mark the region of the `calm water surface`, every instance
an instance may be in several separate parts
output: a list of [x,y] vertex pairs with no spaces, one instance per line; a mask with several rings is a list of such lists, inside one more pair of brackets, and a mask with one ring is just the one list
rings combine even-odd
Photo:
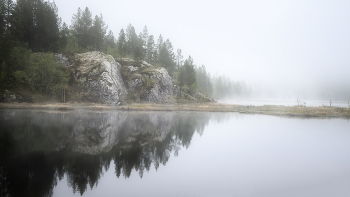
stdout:
[[1,196],[147,196],[187,196],[218,197],[222,196],[249,197],[308,197],[312,196],[323,197],[333,196],[342,197],[350,197],[350,121],[343,119],[297,119],[259,115],[246,115],[235,113],[154,112],[94,112],[88,111],[56,112],[13,110],[0,112],[0,184]]

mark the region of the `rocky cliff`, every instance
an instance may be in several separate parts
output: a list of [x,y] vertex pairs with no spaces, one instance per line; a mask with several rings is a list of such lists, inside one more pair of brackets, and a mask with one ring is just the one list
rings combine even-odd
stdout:
[[144,61],[137,61],[127,58],[123,58],[115,60],[112,56],[99,52],[96,51],[73,55],[68,58],[59,54],[55,56],[64,66],[71,70],[70,88],[68,89],[69,101],[103,102],[101,103],[119,104],[126,101],[131,102],[171,103],[176,103],[177,101],[186,102],[209,102],[213,101],[202,94],[197,94],[193,97],[183,92],[174,84],[172,79],[165,68],[153,66]]
[[71,94],[78,94],[81,100],[85,101],[94,102],[101,102],[113,104],[120,104],[120,102],[126,99],[127,93],[120,71],[121,69],[121,65],[115,61],[113,57],[109,55],[106,55],[101,52],[94,51],[86,53],[78,54],[68,58],[69,60],[68,68],[71,70],[72,74],[71,84],[73,84]]
[[157,68],[151,65],[144,61],[138,62],[128,58],[124,58],[118,61],[122,64],[122,76],[123,78],[129,93],[129,98],[134,101],[139,101],[157,103],[172,103],[176,102],[174,95],[175,89],[172,79],[169,75],[165,68]]

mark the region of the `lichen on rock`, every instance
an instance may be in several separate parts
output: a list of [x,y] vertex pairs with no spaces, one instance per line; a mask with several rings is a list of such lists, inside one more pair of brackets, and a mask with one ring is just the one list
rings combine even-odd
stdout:
[[122,76],[124,80],[128,90],[130,98],[134,101],[146,102],[159,103],[175,103],[174,94],[174,85],[172,79],[165,68],[157,68],[151,65],[144,61],[137,62],[131,59],[123,58],[122,60],[118,60],[122,65]]
[[83,85],[84,95],[83,100],[94,102],[101,102],[113,104],[118,104],[126,99],[127,92],[120,72],[121,66],[118,62],[116,62],[112,56],[105,54],[101,52],[94,51],[80,54],[75,54],[69,66],[72,70],[75,81],[79,82]]

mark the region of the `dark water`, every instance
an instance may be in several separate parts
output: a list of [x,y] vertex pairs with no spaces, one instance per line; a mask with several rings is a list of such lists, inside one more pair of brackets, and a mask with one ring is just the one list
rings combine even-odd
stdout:
[[350,121],[342,119],[292,119],[260,115],[245,115],[234,113],[152,112],[101,112],[75,111],[67,113],[17,110],[18,111],[0,111],[0,196],[155,196],[195,196],[276,197],[311,196],[324,197],[329,196],[346,197],[350,196]]

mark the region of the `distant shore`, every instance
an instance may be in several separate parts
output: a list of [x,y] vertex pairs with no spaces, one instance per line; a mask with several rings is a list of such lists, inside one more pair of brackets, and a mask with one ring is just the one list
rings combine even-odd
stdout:
[[350,108],[332,107],[313,107],[291,106],[263,105],[265,106],[251,106],[227,104],[213,103],[178,104],[163,104],[141,103],[136,103],[124,105],[113,105],[93,103],[0,103],[0,109],[20,109],[53,110],[77,110],[81,109],[86,110],[117,110],[140,111],[194,111],[217,112],[236,112],[250,114],[260,114],[280,116],[288,116],[311,117],[337,117],[350,118]]

